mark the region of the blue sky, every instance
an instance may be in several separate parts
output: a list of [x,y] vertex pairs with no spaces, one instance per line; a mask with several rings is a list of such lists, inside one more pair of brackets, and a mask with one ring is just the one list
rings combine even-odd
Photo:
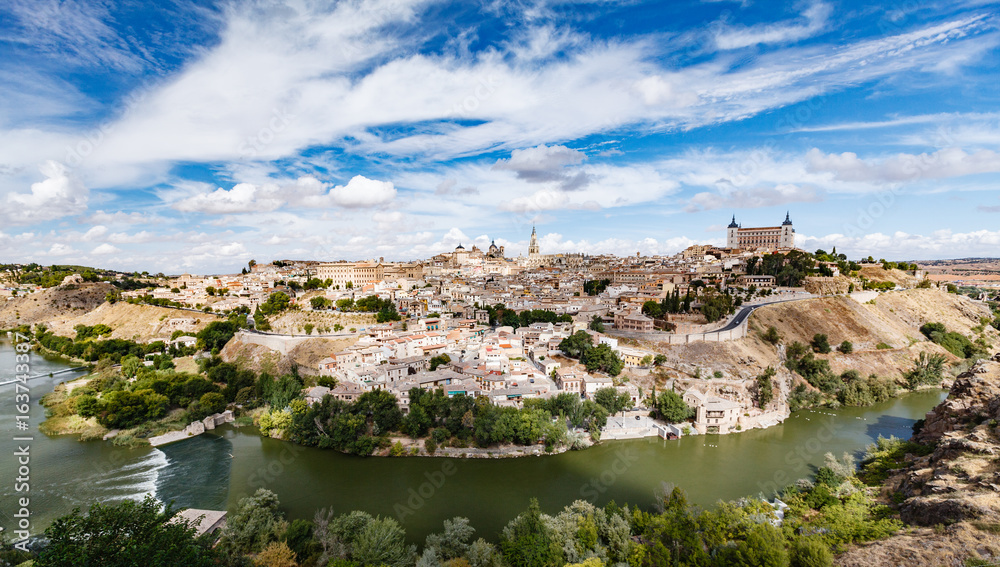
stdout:
[[462,245],[505,244],[509,255],[525,254],[532,224],[537,225],[543,252],[672,254],[694,243],[725,243],[724,229],[733,214],[746,226],[775,225],[790,211],[803,249],[833,248],[850,255],[910,259],[1000,255],[1000,13],[997,2],[785,2],[428,1],[149,2],[7,0],[0,10],[0,260],[90,264],[129,270],[210,273],[238,270],[248,259],[418,259]]

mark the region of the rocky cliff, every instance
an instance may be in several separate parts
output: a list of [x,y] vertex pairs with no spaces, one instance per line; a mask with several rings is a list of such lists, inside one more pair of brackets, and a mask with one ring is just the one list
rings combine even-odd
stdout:
[[970,565],[969,560],[978,559],[993,563],[1000,559],[1000,414],[1000,353],[991,360],[982,360],[957,378],[947,399],[928,413],[924,423],[912,441],[931,447],[929,454],[922,456],[906,454],[903,465],[883,483],[882,496],[898,509],[901,519],[912,527],[887,540],[856,548],[838,558],[838,565]]

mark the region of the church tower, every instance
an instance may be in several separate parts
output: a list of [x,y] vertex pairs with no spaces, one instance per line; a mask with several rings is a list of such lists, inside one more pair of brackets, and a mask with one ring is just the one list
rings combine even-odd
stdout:
[[530,239],[528,252],[530,256],[539,254],[539,249],[535,227],[533,227]]
[[781,228],[781,248],[795,248],[795,232],[792,221],[790,219],[790,213],[786,211],[786,218],[783,222]]
[[738,232],[739,226],[736,222],[734,214],[732,220],[730,224],[727,228],[727,248],[734,249],[739,248],[738,237]]

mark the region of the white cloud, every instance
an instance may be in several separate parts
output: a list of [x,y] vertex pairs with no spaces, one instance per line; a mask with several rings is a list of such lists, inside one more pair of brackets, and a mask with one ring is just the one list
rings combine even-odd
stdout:
[[995,256],[997,248],[1000,244],[1000,231],[980,230],[965,232],[954,232],[948,229],[935,231],[927,235],[914,234],[898,231],[891,234],[875,233],[858,236],[849,236],[842,234],[832,234],[824,236],[797,236],[797,244],[804,249],[811,250],[818,248],[829,249],[836,245],[838,252],[846,253],[853,258],[871,255],[888,259],[903,260],[917,260],[978,256]]
[[219,188],[210,193],[196,195],[174,204],[175,209],[185,212],[199,212],[213,214],[244,213],[249,212],[272,211],[280,207],[282,200],[261,195],[256,185],[241,183],[236,185],[230,190]]
[[63,164],[50,160],[40,166],[40,171],[47,179],[32,184],[30,193],[11,193],[7,195],[7,207],[3,214],[11,224],[25,224],[54,219],[81,213],[86,210],[89,194],[88,190],[81,182],[71,175]]
[[333,202],[343,207],[352,208],[364,208],[373,207],[390,203],[395,199],[397,192],[392,182],[373,180],[358,174],[350,180],[346,186],[336,186],[329,192]]
[[284,206],[296,208],[322,209],[337,206],[348,208],[365,208],[387,204],[395,198],[396,191],[392,183],[374,180],[359,175],[352,178],[346,186],[335,186],[327,192],[324,184],[312,176],[304,176],[291,183],[284,184],[268,183],[259,186],[249,183],[239,183],[229,190],[219,188],[212,192],[197,193],[173,203],[175,209],[185,212],[198,212],[212,214],[232,214],[272,212]]
[[815,172],[828,172],[833,174],[836,179],[847,181],[859,181],[872,183],[910,181],[922,179],[937,179],[1000,171],[1000,153],[990,150],[980,150],[970,154],[959,148],[946,148],[933,153],[911,154],[902,153],[879,160],[867,160],[859,158],[856,153],[827,154],[815,148],[808,152],[807,157],[809,170]]
[[136,211],[130,212],[117,211],[111,213],[101,210],[97,210],[85,219],[86,222],[94,224],[114,225],[129,224],[149,224],[162,221],[159,217]]
[[97,225],[90,228],[81,238],[84,241],[93,241],[102,238],[108,231],[107,227],[101,225]]
[[60,243],[54,243],[49,249],[46,255],[51,256],[65,256],[76,253],[76,250],[70,246]]
[[814,187],[791,184],[781,184],[771,187],[753,187],[733,190],[726,193],[700,192],[691,198],[685,210],[691,212],[720,209],[728,209],[735,210],[740,209],[757,208],[801,202],[818,202],[824,199],[824,193]]
[[577,165],[586,159],[586,155],[582,152],[560,145],[549,146],[542,145],[532,148],[514,150],[509,159],[499,159],[493,167],[497,170],[507,170],[516,172],[518,177],[528,180],[535,180],[534,176],[539,174],[543,176],[548,175],[568,165]]
[[756,45],[793,42],[811,37],[823,30],[832,11],[830,6],[822,2],[815,2],[802,12],[802,18],[805,22],[766,24],[751,26],[721,26],[715,34],[715,43],[718,48],[724,50],[737,49]]
[[121,249],[107,243],[104,243],[94,248],[91,252],[91,254],[96,255],[103,255],[116,254],[121,252]]
[[387,231],[388,230],[394,230],[398,231],[404,228],[401,224],[403,221],[404,217],[403,213],[396,211],[380,211],[373,214],[371,219],[376,225],[379,230]]

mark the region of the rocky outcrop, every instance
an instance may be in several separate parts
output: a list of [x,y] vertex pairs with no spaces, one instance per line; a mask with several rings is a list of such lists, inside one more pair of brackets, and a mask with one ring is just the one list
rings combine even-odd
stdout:
[[913,526],[888,539],[856,546],[837,557],[836,564],[845,567],[858,567],[872,565],[969,565],[972,558],[994,564],[1000,559],[1000,470],[997,456],[1000,452],[1000,354],[989,361],[980,361],[957,378],[948,398],[928,413],[923,429],[911,440],[934,447],[932,453],[923,456],[907,455],[905,467],[898,470],[883,484],[882,492],[887,502],[896,502],[901,520]]
[[850,291],[852,283],[851,279],[843,276],[829,277],[820,277],[816,276],[804,278],[803,286],[806,291],[818,295],[845,294]]
[[907,523],[924,526],[944,525],[973,520],[993,522],[1000,520],[1000,470],[997,466],[997,457],[1000,453],[1000,362],[981,360],[968,371],[958,376],[947,399],[928,413],[922,428],[912,439],[919,443],[933,446],[933,451],[926,456],[908,458],[909,466],[898,471],[885,483],[886,492],[906,498],[899,506],[900,518]]
[[970,424],[974,427],[989,419],[1000,419],[1000,354],[993,357],[996,361],[979,361],[971,368],[957,377],[947,399],[927,414],[924,425],[914,440],[921,443],[941,442],[946,445],[957,442],[982,442],[993,436],[991,432],[979,431],[970,436],[962,433]]

